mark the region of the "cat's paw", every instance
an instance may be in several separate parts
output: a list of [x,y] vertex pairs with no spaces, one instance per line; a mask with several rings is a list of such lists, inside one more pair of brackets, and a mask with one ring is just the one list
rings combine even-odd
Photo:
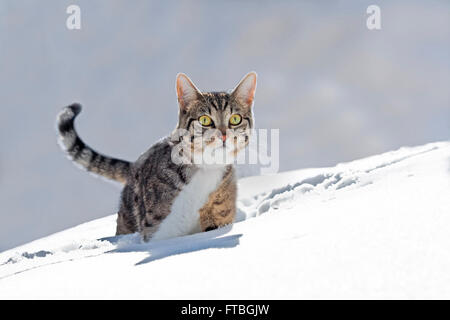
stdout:
[[213,226],[207,226],[209,227],[205,228],[204,232],[206,232],[217,229],[219,227],[215,225],[211,225]]

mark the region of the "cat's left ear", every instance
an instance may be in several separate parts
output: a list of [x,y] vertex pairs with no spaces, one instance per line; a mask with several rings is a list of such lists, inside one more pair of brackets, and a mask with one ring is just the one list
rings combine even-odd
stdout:
[[178,73],[176,80],[176,88],[179,106],[181,110],[185,110],[191,102],[199,99],[202,95],[201,93],[189,78],[188,76],[182,73]]
[[231,94],[238,102],[250,108],[253,103],[255,94],[257,82],[257,76],[256,72],[250,72],[245,76],[233,90]]

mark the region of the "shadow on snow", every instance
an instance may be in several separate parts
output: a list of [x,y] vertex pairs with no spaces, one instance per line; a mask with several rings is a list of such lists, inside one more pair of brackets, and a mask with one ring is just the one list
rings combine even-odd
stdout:
[[105,240],[117,245],[116,249],[108,251],[107,253],[140,252],[148,252],[150,256],[136,263],[136,266],[144,264],[171,256],[181,254],[215,248],[215,249],[230,248],[236,247],[239,243],[242,234],[223,236],[231,230],[232,225],[214,230],[181,237],[164,240],[152,241],[146,243],[140,240],[140,236],[136,234],[124,236],[109,237],[98,240]]

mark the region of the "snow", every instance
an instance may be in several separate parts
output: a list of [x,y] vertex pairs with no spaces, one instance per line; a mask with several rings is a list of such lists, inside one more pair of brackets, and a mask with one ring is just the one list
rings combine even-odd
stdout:
[[239,180],[239,211],[235,225],[208,232],[142,244],[138,235],[114,236],[116,216],[110,216],[89,222],[13,249],[0,253],[0,298],[42,299],[46,298],[155,299],[411,299],[450,299],[450,142],[439,142],[417,147],[407,148],[327,168],[306,169],[266,176],[249,177]]

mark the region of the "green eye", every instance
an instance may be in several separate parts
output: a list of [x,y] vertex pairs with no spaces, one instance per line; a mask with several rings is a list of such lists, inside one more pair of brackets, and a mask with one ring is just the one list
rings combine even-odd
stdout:
[[240,115],[238,114],[233,114],[230,118],[229,123],[232,125],[239,125],[241,123],[242,119]]
[[198,120],[202,126],[210,126],[212,123],[212,121],[210,117],[206,115],[205,115],[198,117]]

